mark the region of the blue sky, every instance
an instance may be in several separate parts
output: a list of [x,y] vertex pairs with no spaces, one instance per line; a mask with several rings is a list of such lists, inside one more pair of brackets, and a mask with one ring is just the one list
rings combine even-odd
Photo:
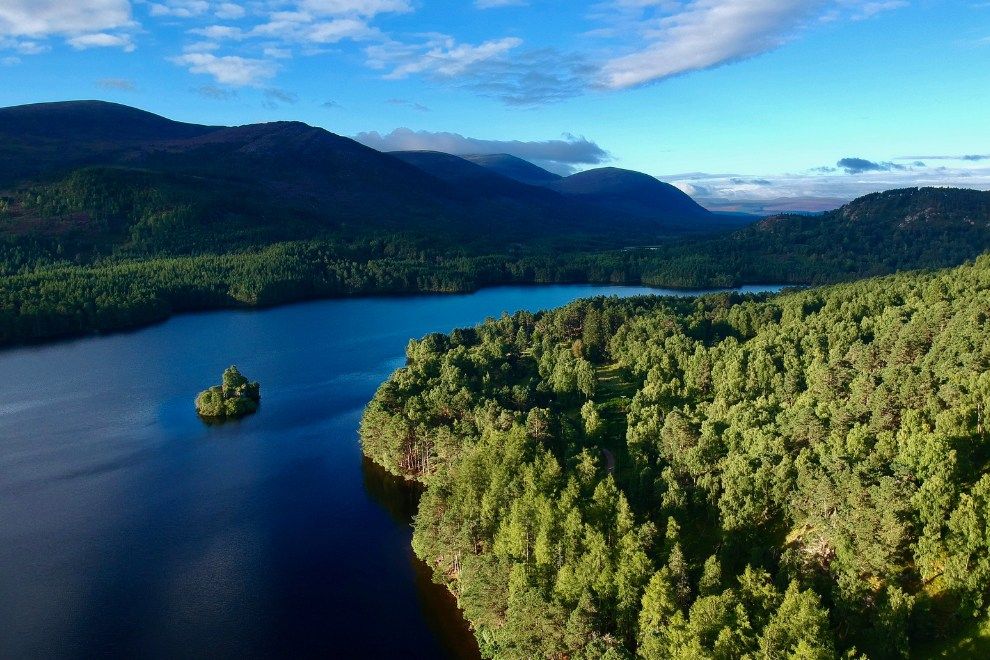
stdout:
[[507,151],[563,172],[606,164],[640,170],[672,182],[712,206],[816,207],[879,189],[911,185],[953,185],[990,189],[990,0],[465,0],[461,2],[415,0],[0,0],[0,105],[95,97],[129,104],[189,122],[233,124],[295,118],[382,148],[435,148],[455,152]]

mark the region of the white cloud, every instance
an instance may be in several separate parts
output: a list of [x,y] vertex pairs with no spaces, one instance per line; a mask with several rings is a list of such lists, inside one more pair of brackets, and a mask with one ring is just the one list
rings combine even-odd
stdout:
[[211,40],[222,40],[229,39],[234,40],[244,38],[245,34],[240,28],[232,26],[220,25],[212,25],[201,28],[196,28],[189,30],[190,34],[201,36]]
[[335,43],[345,39],[360,40],[379,35],[379,31],[369,26],[362,19],[348,18],[340,18],[311,25],[302,31],[302,38],[306,41],[314,43]]
[[803,30],[814,23],[847,17],[856,20],[870,18],[882,12],[902,7],[909,4],[904,0],[611,0],[599,6],[596,16],[607,26],[592,33],[597,36],[638,43],[629,53],[608,58],[604,62],[599,83],[603,88],[618,89],[632,87],[749,58],[776,49],[800,35]]
[[149,13],[153,16],[157,17],[164,16],[171,16],[181,18],[189,18],[201,15],[207,12],[210,7],[209,3],[204,0],[166,0],[166,2],[160,3],[153,3],[149,5]]
[[49,49],[43,41],[52,36],[63,36],[73,48],[79,50],[95,47],[118,47],[130,52],[136,47],[126,31],[134,27],[129,0],[0,0],[0,49],[10,49],[26,55],[38,54]]
[[752,175],[695,173],[667,175],[658,177],[675,185],[707,207],[725,210],[743,210],[755,212],[774,212],[792,210],[821,210],[834,207],[865,194],[888,189],[924,186],[949,186],[982,189],[990,189],[990,167],[927,167],[919,166],[899,169],[882,169],[856,172],[851,174],[840,168],[816,168],[803,172],[757,176]]
[[96,81],[96,85],[103,89],[115,91],[123,91],[132,92],[137,90],[137,87],[133,80],[122,78],[103,78]]
[[83,50],[91,48],[117,47],[122,49],[127,52],[131,52],[135,50],[135,46],[129,35],[125,35],[105,33],[97,33],[85,34],[70,38],[66,41],[70,46],[77,50]]
[[35,41],[20,39],[13,39],[0,36],[0,50],[12,50],[21,55],[36,55],[48,51],[49,47],[45,44]]
[[410,0],[300,0],[297,5],[301,11],[310,13],[317,16],[322,15],[340,16],[347,15],[360,16],[369,18],[384,13],[402,13],[412,11]]
[[509,37],[487,41],[477,45],[459,43],[452,37],[445,35],[432,35],[426,42],[419,44],[408,44],[392,41],[378,45],[374,45],[366,49],[369,66],[378,69],[390,69],[384,76],[387,79],[402,79],[412,74],[427,73],[442,77],[452,77],[464,74],[480,63],[495,59],[522,44],[522,39]]
[[855,20],[862,20],[871,18],[883,12],[901,8],[908,6],[909,2],[905,0],[883,0],[877,1],[845,0],[843,4],[850,6],[853,11],[852,18]]
[[[187,66],[191,72],[212,75],[218,83],[237,86],[256,85],[274,76],[279,67],[275,61],[292,58],[294,48],[302,46],[304,54],[315,47],[347,40],[358,41],[385,38],[380,31],[368,22],[379,14],[412,11],[410,0],[296,0],[292,2],[273,0],[265,4],[257,3],[251,5],[252,12],[262,16],[252,21],[241,20],[249,15],[241,4],[227,2],[217,5],[212,15],[234,23],[205,25],[190,29],[187,33],[206,40],[186,45],[183,56],[171,58],[173,62]],[[236,55],[221,56],[210,52],[218,50],[220,42],[240,42],[245,49],[256,48],[262,57],[253,58]],[[207,9],[192,4],[199,0],[164,0],[172,16],[180,6],[205,14]],[[276,102],[275,97],[269,97],[267,102]]]
[[131,26],[131,8],[128,0],[3,0],[0,4],[0,36],[21,36],[41,38],[53,35],[71,35],[95,32]]
[[604,86],[615,89],[630,87],[691,71],[703,69],[753,56],[777,48],[794,36],[795,32],[823,3],[817,0],[695,0],[676,12],[645,21],[638,28],[647,44],[636,52],[609,60],[603,67],[602,76]]
[[224,2],[219,5],[215,11],[215,15],[222,20],[232,20],[241,18],[246,15],[246,10],[241,6],[237,4],[228,2]]
[[218,50],[220,48],[220,44],[215,41],[205,40],[187,44],[183,48],[183,52],[206,52]]
[[277,71],[277,65],[266,60],[246,58],[238,56],[218,56],[211,53],[187,53],[183,55],[171,58],[172,62],[185,66],[194,74],[203,74],[212,76],[217,83],[234,86],[256,86],[274,76]]
[[377,132],[364,132],[354,136],[355,140],[380,151],[424,150],[437,151],[458,155],[477,154],[508,154],[534,162],[555,171],[570,172],[577,165],[602,164],[610,159],[608,152],[594,142],[585,138],[566,134],[560,139],[538,141],[490,140],[467,137],[456,133],[444,132],[416,131],[402,127],[384,135]]

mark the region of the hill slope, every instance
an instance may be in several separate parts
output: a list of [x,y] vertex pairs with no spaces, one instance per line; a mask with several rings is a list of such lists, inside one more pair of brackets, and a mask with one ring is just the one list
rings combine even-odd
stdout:
[[971,258],[990,249],[990,192],[945,188],[909,188],[870,194],[819,216],[792,215],[772,216],[732,234],[713,239],[706,247],[710,255],[733,259],[733,255],[744,255],[749,264],[740,263],[741,273],[750,278],[762,269],[766,278],[787,270],[795,281],[829,281],[826,273],[832,278],[883,274],[906,268],[951,266],[959,263],[960,256]]
[[468,161],[444,154],[385,154],[328,131],[294,121],[231,127],[187,125],[118,104],[83,101],[0,108],[0,194],[4,199],[6,222],[0,217],[0,237],[38,237],[49,243],[49,253],[71,253],[83,260],[109,254],[174,254],[258,247],[285,240],[322,239],[403,241],[407,246],[426,244],[456,252],[477,252],[523,243],[610,245],[654,242],[671,233],[672,226],[625,214],[607,215],[594,205],[565,200],[559,194],[510,179]]
[[620,209],[633,215],[652,217],[664,214],[679,218],[706,218],[710,213],[677,188],[643,173],[611,167],[606,167],[583,171],[547,184],[549,188],[573,197],[578,197],[589,202],[612,209]]
[[462,155],[461,157],[506,177],[531,185],[545,185],[561,179],[561,176],[520,158],[507,154],[480,154],[476,155]]
[[456,187],[460,194],[470,198],[502,197],[547,202],[565,203],[560,195],[544,188],[526,184],[505,176],[462,157],[435,151],[394,151],[389,154],[432,175]]

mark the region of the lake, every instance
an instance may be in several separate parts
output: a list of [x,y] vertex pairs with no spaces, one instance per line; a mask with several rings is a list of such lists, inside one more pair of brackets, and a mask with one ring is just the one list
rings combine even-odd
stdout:
[[[389,373],[403,364],[407,339],[476,323],[505,311],[546,309],[586,296],[677,292],[631,287],[570,285],[491,288],[467,295],[328,300],[259,311],[225,311],[180,316],[138,331],[0,351],[0,657],[92,656],[187,657],[331,656],[336,657],[473,658],[479,653],[449,593],[429,581],[429,570],[412,555],[409,545],[416,493],[362,459],[356,432],[362,408]],[[261,411],[238,422],[208,427],[194,415],[195,393],[218,382],[223,369],[233,363],[263,387]],[[778,287],[744,287],[745,291],[774,290]]]

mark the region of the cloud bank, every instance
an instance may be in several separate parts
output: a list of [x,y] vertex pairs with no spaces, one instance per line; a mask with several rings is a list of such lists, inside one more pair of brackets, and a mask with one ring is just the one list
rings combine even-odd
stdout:
[[442,132],[416,131],[402,127],[384,135],[377,132],[364,132],[353,136],[355,140],[380,151],[426,150],[437,151],[458,155],[479,154],[508,154],[530,161],[559,173],[570,173],[580,166],[598,165],[611,159],[609,153],[594,142],[583,137],[565,135],[562,139],[539,141],[489,140],[466,137],[456,133]]
[[847,174],[858,174],[866,172],[883,172],[908,169],[906,167],[892,162],[876,162],[861,158],[853,157],[845,157],[836,162],[836,167],[843,170]]
[[906,167],[890,162],[848,157],[837,160],[837,167],[817,167],[801,172],[762,176],[697,172],[667,175],[658,177],[675,185],[710,209],[768,213],[787,211],[818,211],[836,207],[864,194],[896,188],[949,186],[990,190],[990,167],[961,166],[957,167],[929,167],[919,160]]
[[[824,22],[868,19],[908,4],[903,0],[587,0],[570,8],[589,29],[545,43],[528,43],[509,26],[475,34],[469,39],[447,32],[462,23],[453,19],[416,33],[390,29],[387,18],[417,12],[423,5],[412,0],[39,0],[1,0],[0,5],[0,51],[13,51],[12,56],[44,52],[50,38],[60,38],[77,50],[102,47],[132,51],[157,22],[183,31],[188,41],[168,59],[193,74],[212,76],[215,85],[263,87],[297,56],[349,57],[390,81],[417,77],[497,99],[509,106],[533,106],[556,102],[594,91],[613,91],[654,83],[676,76],[748,59],[780,47]],[[541,8],[524,0],[474,0],[473,11],[503,14],[498,8],[516,6],[511,14],[536,19]]]

